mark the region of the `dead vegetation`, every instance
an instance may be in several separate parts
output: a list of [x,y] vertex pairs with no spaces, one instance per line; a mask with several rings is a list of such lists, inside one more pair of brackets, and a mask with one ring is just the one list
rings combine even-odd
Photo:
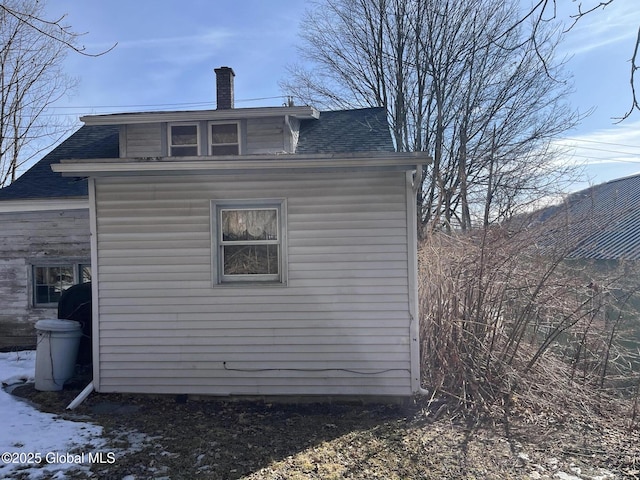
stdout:
[[569,248],[556,240],[550,241],[548,224],[544,229],[533,227],[514,230],[497,227],[462,236],[433,233],[426,239],[420,252],[421,343],[424,382],[433,389],[435,399],[442,395],[464,415],[478,418],[498,411],[508,415],[516,402],[535,412],[552,411],[565,401],[588,414],[597,412],[602,403],[632,398],[630,410],[626,413],[628,429],[638,427],[637,397],[640,378],[637,359],[638,343],[637,310],[633,303],[639,289],[640,273],[632,271],[624,264],[609,265],[605,270],[583,262],[565,260]]

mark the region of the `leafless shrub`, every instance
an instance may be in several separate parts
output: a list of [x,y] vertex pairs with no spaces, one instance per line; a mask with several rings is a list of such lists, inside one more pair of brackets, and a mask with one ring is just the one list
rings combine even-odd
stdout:
[[[577,225],[556,220],[543,225],[524,222],[516,227],[483,229],[473,234],[429,234],[420,249],[421,351],[424,376],[423,381],[438,393],[447,396],[469,412],[478,413],[489,411],[497,405],[507,406],[516,398],[541,408],[549,408],[548,402],[562,404],[562,400],[592,402],[623,388],[634,389],[633,372],[639,369],[632,353],[633,338],[626,346],[624,342],[628,329],[629,305],[638,289],[638,276],[630,275],[628,266],[618,264],[605,270],[592,268],[585,262],[565,260],[570,248],[565,232]],[[591,392],[583,398],[575,392]]]

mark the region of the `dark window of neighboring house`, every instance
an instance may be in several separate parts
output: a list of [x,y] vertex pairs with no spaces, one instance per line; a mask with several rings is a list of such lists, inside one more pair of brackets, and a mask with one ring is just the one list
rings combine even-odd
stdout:
[[196,156],[199,154],[198,143],[199,133],[197,124],[173,124],[169,126],[169,152],[170,156]]
[[212,156],[221,155],[240,155],[239,132],[239,127],[238,123],[210,123],[210,153]]
[[91,269],[89,264],[60,264],[54,265],[33,266],[33,302],[35,307],[52,306],[56,306],[63,292],[71,286],[77,283],[83,283],[91,281]]

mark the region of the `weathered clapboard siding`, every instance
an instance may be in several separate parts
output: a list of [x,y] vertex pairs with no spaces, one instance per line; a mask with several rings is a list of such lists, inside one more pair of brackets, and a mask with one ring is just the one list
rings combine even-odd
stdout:
[[[409,288],[405,173],[324,174],[256,177],[141,177],[96,179],[99,298],[99,369],[96,382],[100,391],[259,395],[407,395],[411,394]],[[283,286],[213,286],[211,239],[211,200],[286,198],[287,207],[288,284]]]
[[2,249],[0,260],[0,347],[10,347],[35,344],[35,334],[34,325],[36,321],[45,318],[55,318],[57,314],[56,308],[33,308],[31,298],[30,271],[32,264],[78,263],[87,262],[90,257],[89,236],[89,217],[88,208],[79,210],[65,210],[0,213],[0,242]]

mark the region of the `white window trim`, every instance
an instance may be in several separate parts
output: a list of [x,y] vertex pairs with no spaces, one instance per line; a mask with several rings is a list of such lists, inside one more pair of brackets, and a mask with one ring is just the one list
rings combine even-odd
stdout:
[[[243,199],[239,200],[228,200],[222,201],[212,200],[210,216],[211,222],[212,266],[212,282],[214,286],[240,286],[244,285],[275,286],[281,286],[286,285],[288,276],[287,257],[287,211],[285,199]],[[275,275],[259,275],[255,274],[239,275],[223,275],[223,268],[222,249],[224,244],[221,237],[221,214],[222,210],[239,209],[270,209],[274,207],[277,211],[279,240],[269,244],[278,244],[279,273]]]
[[181,157],[179,156],[172,155],[172,147],[178,147],[195,146],[191,144],[187,145],[174,145],[172,142],[172,127],[177,126],[196,126],[196,145],[197,151],[196,155],[201,155],[201,139],[200,126],[199,122],[175,122],[173,123],[167,123],[167,140],[168,148],[167,152],[168,156],[173,157]]
[[241,125],[239,121],[210,121],[207,125],[208,152],[209,156],[213,156],[213,147],[211,127],[213,125],[224,125],[235,124],[237,129],[237,143],[224,143],[216,144],[216,146],[226,146],[237,145],[238,149],[238,155],[242,155],[241,134]]

